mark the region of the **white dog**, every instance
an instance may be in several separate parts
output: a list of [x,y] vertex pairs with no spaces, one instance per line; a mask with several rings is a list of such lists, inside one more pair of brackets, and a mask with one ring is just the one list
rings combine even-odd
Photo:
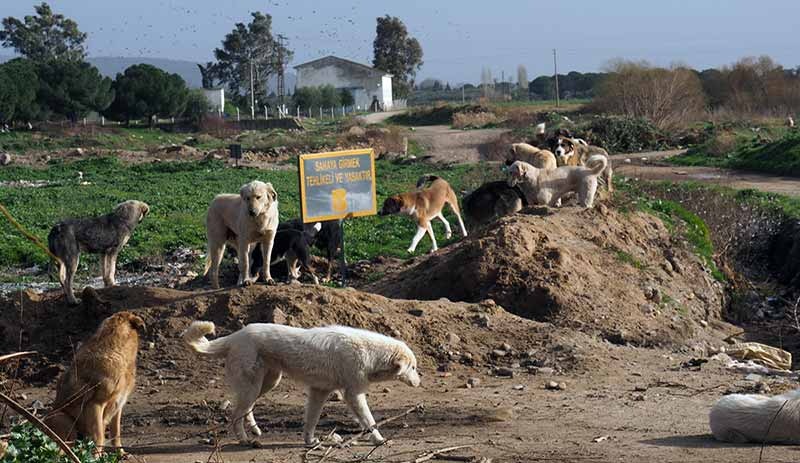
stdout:
[[750,394],[732,394],[721,398],[713,407],[710,413],[709,419],[711,431],[717,440],[725,442],[744,443],[748,442],[757,443],[767,443],[796,444],[800,443],[800,389],[785,394],[773,397]]
[[608,163],[608,159],[601,155],[594,155],[587,160],[587,167],[579,166],[564,166],[550,170],[539,169],[523,161],[516,161],[509,168],[508,185],[513,187],[519,184],[529,204],[538,204],[553,207],[558,205],[561,198],[566,194],[573,191],[577,193],[580,206],[588,208],[592,207],[597,188],[597,176],[604,171]]
[[185,341],[196,351],[203,354],[226,358],[226,380],[235,397],[232,426],[240,441],[247,441],[244,423],[245,417],[254,435],[260,436],[261,432],[254,419],[252,409],[258,397],[276,387],[284,373],[308,387],[304,426],[304,440],[307,445],[317,445],[314,433],[324,403],[332,391],[341,390],[350,409],[356,416],[361,427],[371,432],[370,440],[375,446],[385,441],[377,429],[366,400],[366,393],[371,382],[398,380],[412,387],[420,386],[415,354],[401,341],[369,331],[339,326],[304,329],[275,324],[251,324],[228,336],[209,341],[203,335],[214,332],[214,323],[197,321],[192,323],[183,336]]
[[255,282],[250,277],[250,252],[255,243],[260,243],[264,265],[261,274],[265,282],[273,283],[270,271],[270,260],[275,236],[279,222],[277,194],[271,184],[258,181],[253,181],[242,186],[239,195],[229,194],[220,194],[215,197],[209,207],[206,220],[208,253],[205,266],[204,275],[210,273],[212,288],[219,288],[219,266],[227,243],[233,244],[237,251],[239,272],[238,285],[243,286]]

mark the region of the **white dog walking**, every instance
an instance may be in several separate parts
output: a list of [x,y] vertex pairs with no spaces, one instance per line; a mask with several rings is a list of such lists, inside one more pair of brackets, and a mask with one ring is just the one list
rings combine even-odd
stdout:
[[219,288],[219,266],[223,256],[226,244],[230,243],[236,247],[239,264],[239,274],[238,283],[241,287],[254,282],[250,277],[250,252],[255,243],[260,243],[264,263],[261,275],[268,284],[273,282],[270,271],[270,259],[279,221],[277,194],[271,184],[258,181],[253,181],[242,186],[239,195],[231,194],[220,194],[215,197],[209,207],[206,220],[208,253],[205,266],[204,275],[209,274],[212,288]]
[[733,394],[722,397],[713,407],[709,415],[710,428],[715,438],[720,441],[738,443],[767,443],[796,444],[800,443],[800,389],[785,394],[771,397],[762,395],[748,394]]
[[374,427],[376,423],[367,404],[366,393],[371,382],[397,380],[416,388],[420,383],[415,355],[406,344],[401,341],[369,331],[339,326],[306,329],[274,324],[251,324],[230,335],[209,341],[203,336],[214,332],[214,323],[204,321],[197,321],[192,323],[183,336],[184,340],[196,351],[202,354],[225,358],[226,381],[234,396],[232,427],[240,441],[247,441],[244,418],[255,435],[260,436],[261,432],[251,412],[258,397],[276,387],[284,374],[304,384],[308,389],[304,425],[304,442],[311,446],[319,442],[313,437],[323,405],[332,391],[341,390],[350,409],[356,416],[362,429],[371,431],[370,442],[376,445],[386,441]]

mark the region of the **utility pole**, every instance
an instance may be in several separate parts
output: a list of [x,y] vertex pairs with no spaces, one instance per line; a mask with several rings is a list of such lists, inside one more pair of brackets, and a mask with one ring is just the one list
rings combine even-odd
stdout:
[[250,94],[251,106],[250,104],[251,110],[251,119],[255,119],[255,106],[254,83],[254,70],[252,58],[251,57],[250,64]]
[[560,101],[559,86],[558,79],[557,56],[557,52],[555,48],[553,49],[554,69],[555,89],[556,103],[556,107],[560,107]]
[[283,59],[284,41],[285,37],[282,35],[278,35],[278,42],[277,65],[278,69],[277,86],[277,92],[280,103],[283,104],[284,102],[285,90],[285,85],[284,64]]

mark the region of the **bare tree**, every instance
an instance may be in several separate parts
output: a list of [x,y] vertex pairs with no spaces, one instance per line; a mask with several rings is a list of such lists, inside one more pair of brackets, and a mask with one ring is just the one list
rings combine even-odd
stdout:
[[688,120],[693,120],[705,111],[705,97],[701,83],[696,73],[687,67],[675,65],[668,69],[650,66],[647,62],[637,62],[618,60],[608,64],[609,75],[600,87],[599,92],[594,104],[600,111],[636,117],[647,118],[659,127],[664,129],[673,127]]

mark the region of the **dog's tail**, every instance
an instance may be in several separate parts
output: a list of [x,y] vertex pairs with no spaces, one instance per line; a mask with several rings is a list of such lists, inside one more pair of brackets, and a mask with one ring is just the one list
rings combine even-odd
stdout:
[[435,180],[441,178],[438,176],[430,174],[426,174],[426,175],[421,176],[418,180],[416,184],[416,188],[422,188],[426,183],[435,181]]
[[215,333],[215,326],[213,322],[205,321],[194,321],[183,334],[183,340],[196,352],[203,354],[215,356],[222,356],[226,354],[228,349],[226,337],[220,338],[210,341],[205,338],[205,335]]
[[590,169],[593,175],[598,175],[605,170],[608,164],[608,158],[605,156],[597,154],[590,157],[586,162],[587,167]]

